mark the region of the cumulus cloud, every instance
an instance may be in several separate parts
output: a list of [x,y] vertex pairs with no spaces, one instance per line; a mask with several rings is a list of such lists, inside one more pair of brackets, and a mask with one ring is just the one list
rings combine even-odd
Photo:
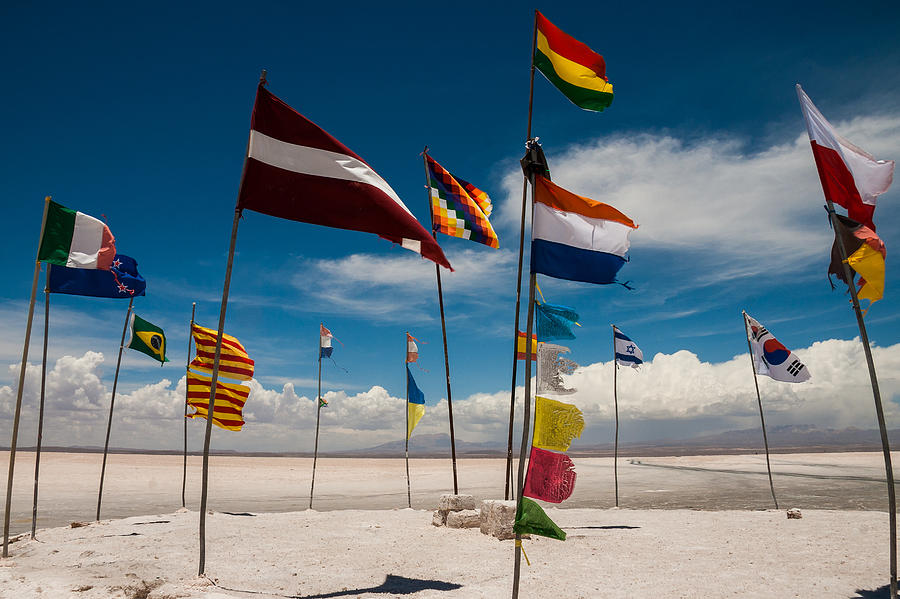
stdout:
[[[570,146],[548,156],[555,181],[573,192],[614,205],[642,225],[632,236],[633,243],[645,248],[688,251],[707,250],[701,259],[729,265],[736,274],[753,274],[769,268],[767,261],[758,259],[762,251],[769,255],[789,254],[798,260],[818,258],[822,247],[830,242],[830,234],[825,223],[822,194],[805,129],[789,142],[750,151],[748,141],[724,134],[688,141],[671,136],[642,133],[607,136],[586,144]],[[842,134],[878,157],[900,155],[900,116],[869,116],[835,124]],[[522,173],[512,170],[503,179],[505,198],[494,218],[505,230],[512,230],[520,220]]]
[[[758,425],[758,411],[748,356],[740,355],[720,363],[702,362],[695,354],[684,350],[669,354],[658,353],[639,370],[620,369],[618,376],[619,413],[624,441],[645,441],[668,437],[690,436]],[[759,377],[760,390],[768,424],[811,424],[823,427],[876,428],[867,368],[859,340],[830,339],[795,351],[814,375],[806,384],[787,384]],[[48,377],[47,430],[56,445],[103,445],[110,392],[97,376],[104,357],[92,351],[78,358],[67,356],[58,360]],[[313,398],[297,394],[290,382],[279,388],[267,388],[254,379],[244,413],[247,424],[241,433],[215,432],[214,447],[243,450],[311,451],[317,411]],[[362,392],[331,391],[324,395],[330,405],[322,410],[320,447],[323,451],[366,447],[403,438],[404,401],[378,385]],[[113,446],[179,449],[181,442],[184,377],[174,384],[168,378],[117,395]],[[587,428],[580,443],[606,443],[614,420],[611,361],[581,366],[566,382],[579,390],[561,400],[576,404],[585,414]],[[467,441],[505,444],[508,422],[509,390],[478,393],[453,403],[457,438]],[[896,428],[900,416],[900,344],[873,349],[888,424]],[[447,433],[447,404],[444,398],[429,407],[416,433]],[[26,376],[25,429],[35,426],[34,409],[38,400],[39,367],[30,365]],[[11,386],[0,387],[0,434],[8,437],[16,394]],[[191,429],[192,447],[199,448],[202,430],[198,419]],[[517,403],[520,420],[523,390],[519,388]]]

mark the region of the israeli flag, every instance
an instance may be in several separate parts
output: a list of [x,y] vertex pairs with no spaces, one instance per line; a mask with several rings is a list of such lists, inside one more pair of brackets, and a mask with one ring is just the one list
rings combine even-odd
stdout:
[[625,366],[630,366],[637,369],[643,362],[643,354],[639,347],[628,337],[621,332],[618,328],[614,326],[615,350],[615,357],[616,363]]

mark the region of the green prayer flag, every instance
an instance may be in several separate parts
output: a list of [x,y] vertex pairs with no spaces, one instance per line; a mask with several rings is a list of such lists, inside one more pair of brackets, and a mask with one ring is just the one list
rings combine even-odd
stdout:
[[126,347],[142,352],[163,363],[168,361],[165,355],[166,345],[166,341],[164,333],[162,329],[143,319],[132,312],[129,329],[129,336],[126,342]]
[[548,517],[539,504],[528,498],[522,497],[521,501],[514,525],[514,531],[519,534],[533,534],[565,541],[566,537],[566,533],[561,529]]

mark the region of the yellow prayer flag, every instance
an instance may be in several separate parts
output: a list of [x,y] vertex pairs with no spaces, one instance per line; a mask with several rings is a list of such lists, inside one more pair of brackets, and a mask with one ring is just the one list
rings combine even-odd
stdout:
[[535,396],[535,422],[533,440],[533,445],[539,448],[556,451],[566,451],[574,438],[580,437],[585,425],[582,413],[576,406],[542,397]]

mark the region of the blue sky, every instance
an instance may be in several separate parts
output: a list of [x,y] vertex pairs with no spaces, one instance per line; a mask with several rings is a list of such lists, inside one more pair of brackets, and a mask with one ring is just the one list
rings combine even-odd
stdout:
[[[272,91],[369,161],[423,223],[429,220],[420,150],[427,144],[434,159],[493,196],[500,251],[457,239],[439,238],[457,272],[444,274],[454,405],[460,402],[461,439],[504,440],[504,401],[508,403],[521,174],[517,169],[525,135],[533,5],[454,2],[452,9],[419,3],[315,5],[264,2],[253,6],[223,3],[164,4],[146,8],[120,4],[3,6],[0,44],[7,87],[1,97],[6,142],[0,145],[6,223],[0,291],[0,359],[13,368],[0,370],[0,445],[6,445],[43,197],[107,220],[121,252],[135,257],[148,283],[147,296],[136,300],[136,313],[167,330],[171,363],[161,368],[141,354],[126,351],[119,388],[125,398],[119,445],[178,446],[178,383],[184,372],[191,302],[197,302],[199,323],[215,327],[230,229],[257,78],[265,67]],[[571,357],[586,367],[579,401],[587,407],[590,441],[608,441],[612,343],[611,322],[640,344],[649,363],[644,372],[620,375],[632,424],[625,440],[685,436],[754,424],[743,408],[754,399],[739,311],[744,308],[804,357],[816,380],[841,382],[861,368],[854,320],[842,291],[831,291],[825,276],[831,237],[794,87],[798,81],[842,134],[884,160],[900,158],[900,44],[896,40],[900,7],[888,3],[877,11],[839,2],[736,5],[648,3],[614,7],[585,3],[557,3],[542,10],[551,21],[604,55],[616,100],[602,115],[578,110],[538,74],[535,84],[533,133],[541,138],[557,184],[620,208],[642,226],[632,235],[631,261],[619,274],[636,289],[540,280],[547,301],[573,305],[583,316]],[[240,226],[226,330],[240,338],[257,362],[256,411],[241,435],[216,434],[216,445],[252,449],[308,449],[319,321],[338,337],[334,357],[345,370],[324,364],[325,387],[332,397],[324,448],[370,445],[402,435],[404,330],[420,338],[421,368],[413,371],[431,407],[421,431],[445,432],[440,401],[446,394],[433,265],[372,235],[322,228],[246,212]],[[47,443],[100,445],[126,304],[114,300],[52,297],[50,365],[58,368],[58,386],[50,410],[64,426],[48,429]],[[853,378],[849,388],[767,386],[777,423],[875,426],[866,380]],[[888,248],[886,297],[869,312],[870,337],[881,350],[886,401],[895,401],[893,360],[900,330],[892,248],[900,247],[900,189],[896,185],[879,199],[874,221]],[[723,375],[702,389],[698,377],[730,367],[742,389],[719,410]],[[42,324],[38,304],[30,362],[38,365]],[[26,392],[26,425],[34,405]],[[34,435],[24,426],[23,445]]]

